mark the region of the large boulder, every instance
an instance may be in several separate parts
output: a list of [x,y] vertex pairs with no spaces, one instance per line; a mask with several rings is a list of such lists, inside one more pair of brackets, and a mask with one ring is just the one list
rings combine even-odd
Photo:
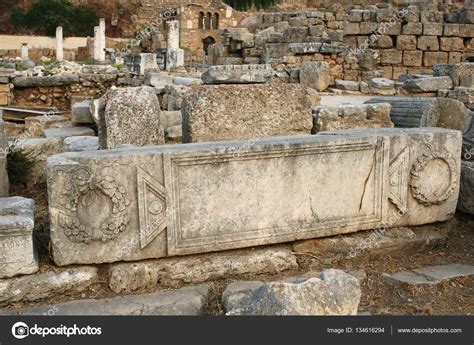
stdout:
[[310,87],[318,91],[323,91],[327,89],[332,83],[332,78],[330,73],[330,69],[329,65],[325,62],[318,61],[316,62],[312,61],[308,61],[301,64],[300,73],[300,83],[306,87]]
[[160,103],[153,87],[145,86],[141,87],[130,87],[111,90],[103,97],[106,104],[104,112],[99,112],[99,121],[98,125],[99,133],[99,141],[101,149],[112,149],[122,144],[130,144],[139,146],[164,144],[164,130],[160,120]]
[[287,315],[356,315],[361,295],[361,293],[359,281],[354,277],[342,271],[333,269],[322,271],[320,277],[297,279],[290,282],[273,282],[267,283],[256,289],[251,291],[248,295],[239,300],[230,311],[226,315],[266,315],[270,316]]

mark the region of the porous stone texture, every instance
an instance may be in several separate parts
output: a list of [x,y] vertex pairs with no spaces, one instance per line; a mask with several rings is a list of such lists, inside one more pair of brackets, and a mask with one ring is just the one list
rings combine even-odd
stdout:
[[372,78],[369,83],[369,89],[372,93],[380,95],[391,95],[395,94],[396,90],[395,89],[395,84],[392,80],[385,78]]
[[181,124],[176,126],[172,126],[165,129],[165,134],[167,144],[168,143],[181,143],[182,141],[182,128]]
[[319,104],[319,97],[303,86],[294,84],[243,85],[201,86],[194,88],[185,95],[182,112],[183,120],[183,141],[187,143],[194,142],[261,138],[282,135],[310,134],[312,126],[311,108]]
[[450,77],[428,77],[424,78],[416,78],[408,80],[403,83],[403,88],[408,91],[416,93],[431,92],[435,92],[441,89],[450,89],[453,87],[453,83]]
[[240,301],[247,295],[265,284],[261,281],[237,281],[228,285],[223,292],[221,297],[222,303],[226,311],[229,311],[235,308]]
[[5,138],[5,133],[4,122],[2,118],[3,115],[0,109],[0,197],[7,197],[9,194],[9,180],[7,170],[7,164],[8,144]]
[[89,100],[84,100],[86,101],[78,102],[74,103],[71,108],[71,119],[72,123],[77,124],[93,124],[94,122],[91,111],[90,107],[91,105],[91,101]]
[[298,315],[356,315],[361,295],[360,285],[357,279],[339,270],[330,269],[322,272],[319,278],[299,279],[292,282],[273,282],[267,283],[252,291],[246,296],[239,300],[235,305],[226,315],[260,315],[275,316]]
[[438,127],[458,130],[465,132],[469,127],[471,119],[469,111],[462,102],[453,99],[430,97],[373,97],[364,103],[370,104],[385,102],[391,104],[390,117],[395,126],[404,128],[409,127]]
[[335,81],[336,87],[337,88],[342,90],[351,91],[359,91],[359,83],[354,81],[338,80]]
[[0,280],[0,304],[4,305],[19,302],[29,302],[42,300],[60,295],[64,293],[70,293],[81,292],[87,289],[90,285],[98,282],[99,278],[97,272],[97,268],[93,267],[77,267],[66,270],[62,270],[58,272],[52,272],[41,273],[15,278]]
[[44,130],[44,136],[48,139],[53,139],[57,138],[64,139],[68,137],[81,136],[94,136],[95,134],[94,130],[90,128],[86,127],[62,127],[60,128],[49,128]]
[[[320,237],[371,229],[386,224],[395,227],[424,224],[451,219],[458,200],[462,135],[459,131],[434,128],[397,129],[380,128],[326,132],[319,135],[277,137],[257,140],[250,145],[247,141],[234,141],[146,147],[61,154],[48,158],[48,188],[53,258],[57,265],[125,261],[209,252]],[[345,206],[334,209],[333,204]]]
[[99,113],[99,121],[98,125],[100,149],[112,149],[121,144],[130,144],[139,146],[164,144],[164,130],[160,120],[160,104],[155,91],[152,87],[146,86],[141,87],[129,87],[109,90],[104,97],[105,109],[104,113]]
[[174,126],[181,126],[182,124],[182,118],[181,111],[161,111],[160,114],[160,121],[162,124],[164,128],[166,128]]
[[201,76],[202,81],[206,84],[242,84],[265,83],[271,80],[274,72],[272,66],[267,64],[265,65],[232,65],[212,66],[207,69]]
[[12,277],[17,275],[30,274],[35,273],[39,269],[37,256],[35,248],[33,244],[34,213],[35,208],[34,200],[20,197],[11,197],[9,198],[0,198],[0,278]]
[[461,211],[467,213],[474,214],[474,161],[463,161],[462,163],[461,172],[460,191],[458,203],[457,208]]
[[300,83],[304,86],[312,88],[318,91],[324,91],[332,84],[332,80],[329,66],[326,62],[318,61],[315,62],[311,61],[301,63],[300,72]]
[[65,75],[45,76],[23,77],[18,77],[14,78],[12,82],[15,88],[34,87],[62,86],[77,83],[79,82],[79,75],[75,74],[63,74]]
[[365,255],[375,259],[380,259],[386,256],[397,257],[404,257],[430,250],[445,247],[448,234],[446,230],[432,225],[428,225],[410,228],[403,227],[397,228],[389,228],[388,224],[369,231],[361,232],[354,234],[301,241],[293,244],[293,250],[297,253],[312,253],[320,258],[326,265],[341,260],[354,258],[360,255]]
[[361,105],[343,105],[335,107],[323,106],[313,108],[313,134],[322,131],[330,131],[344,129],[371,128],[380,128],[384,127],[391,128],[394,126],[390,119],[390,103],[379,103],[381,104]]
[[404,271],[391,274],[382,274],[382,276],[388,283],[395,284],[424,285],[435,285],[440,283],[443,281],[459,277],[470,276],[474,276],[474,266],[461,264],[448,264],[450,265],[430,266],[424,267],[408,271]]
[[122,296],[104,299],[97,299],[79,300],[37,307],[12,310],[0,312],[0,314],[13,315],[48,315],[51,311],[56,316],[72,315],[109,316],[141,315],[154,316],[162,315],[173,316],[187,316],[200,315],[208,299],[210,288],[207,284],[182,288],[176,290],[160,291],[155,293],[138,295]]
[[113,265],[109,272],[109,286],[115,293],[127,292],[154,287],[158,284],[175,285],[182,283],[197,283],[229,276],[236,276],[246,274],[268,273],[272,274],[298,267],[295,256],[287,249],[279,248],[273,248],[243,253],[222,253],[213,255],[188,257],[132,263],[121,263]]
[[45,115],[43,116],[39,116],[27,117],[24,119],[26,131],[30,137],[40,137],[44,136],[44,129],[67,127],[72,124],[66,116],[58,115]]
[[63,144],[63,152],[78,152],[92,150],[99,150],[99,138],[95,136],[76,136],[74,137],[69,137],[64,139]]

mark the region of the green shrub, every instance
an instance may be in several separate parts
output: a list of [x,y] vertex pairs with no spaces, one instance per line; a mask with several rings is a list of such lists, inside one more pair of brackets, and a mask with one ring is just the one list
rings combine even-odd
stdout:
[[29,153],[20,149],[10,150],[7,156],[7,168],[9,180],[12,185],[19,185],[26,186],[29,172],[36,162],[36,158]]
[[94,27],[98,21],[98,17],[93,9],[89,7],[81,5],[75,6],[68,0],[36,0],[29,11],[23,15],[16,7],[12,8],[10,16],[11,21],[17,28],[22,26],[28,29],[35,29],[40,31],[44,34],[50,36],[54,36],[58,26],[62,26],[66,36],[92,36]]
[[267,8],[274,5],[280,1],[277,0],[225,0],[224,2],[235,9],[240,11],[244,11],[249,9],[253,6],[257,8],[258,9]]

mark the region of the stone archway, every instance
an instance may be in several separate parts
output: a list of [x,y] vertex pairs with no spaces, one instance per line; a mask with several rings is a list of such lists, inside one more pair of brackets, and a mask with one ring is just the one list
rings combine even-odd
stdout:
[[208,55],[208,47],[211,45],[216,43],[216,41],[213,37],[209,36],[202,40],[203,46],[203,48],[205,55]]

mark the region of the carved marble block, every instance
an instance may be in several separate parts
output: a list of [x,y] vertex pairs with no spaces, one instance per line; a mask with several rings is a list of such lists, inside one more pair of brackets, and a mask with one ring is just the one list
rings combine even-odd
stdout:
[[34,273],[38,271],[38,260],[33,242],[34,214],[34,200],[20,197],[10,197],[8,198],[0,198],[0,278],[12,277],[18,275]]
[[53,258],[58,265],[125,261],[209,252],[327,236],[370,229],[415,225],[447,220],[455,213],[459,190],[461,144],[461,132],[435,128],[412,129],[373,129],[335,132],[312,136],[287,136],[250,141],[229,141],[62,154],[48,158],[48,182]]
[[270,81],[273,77],[274,69],[268,64],[250,64],[248,65],[226,65],[210,66],[207,71],[202,74],[201,78],[205,84],[241,84],[264,83]]

